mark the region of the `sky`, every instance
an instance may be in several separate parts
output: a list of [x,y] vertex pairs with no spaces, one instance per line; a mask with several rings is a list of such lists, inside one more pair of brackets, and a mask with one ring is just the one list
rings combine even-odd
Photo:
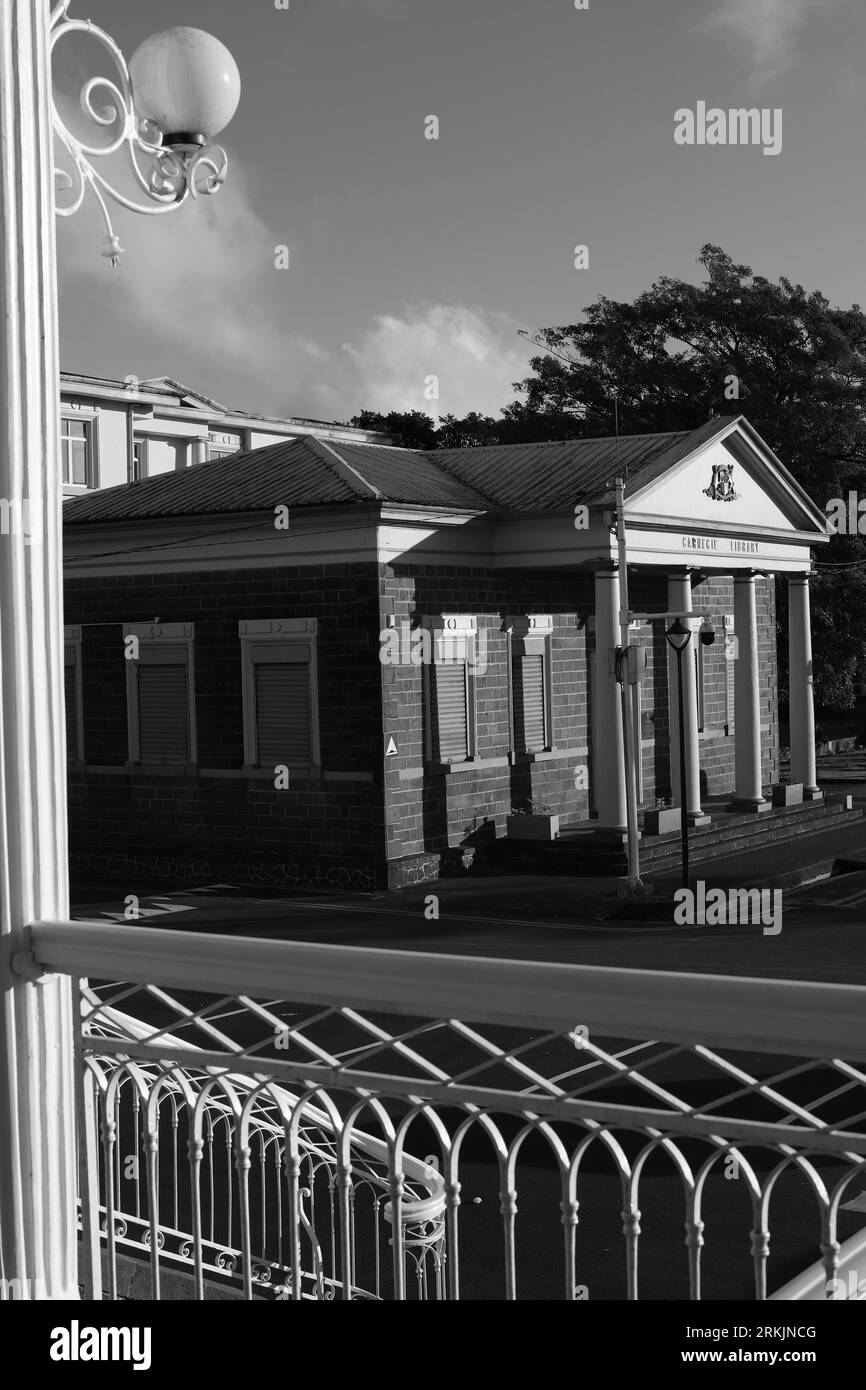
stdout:
[[[175,24],[205,28],[230,47],[244,85],[237,117],[218,139],[229,153],[229,178],[219,193],[161,217],[144,217],[118,209],[115,222],[125,253],[116,271],[100,255],[103,234],[93,201],[58,226],[63,368],[105,377],[170,375],[232,407],[257,413],[346,420],[361,409],[494,414],[512,399],[533,353],[517,330],[575,322],[600,295],[628,301],[663,274],[701,280],[695,257],[708,241],[772,279],[785,275],[841,305],[865,302],[863,259],[866,168],[866,7],[861,0],[587,0],[583,10],[572,0],[288,0],[155,0],[72,0],[71,14],[105,27],[129,59],[144,37]],[[716,108],[755,107],[783,113],[781,154],[768,157],[758,145],[678,145],[675,115],[700,103]],[[70,37],[56,51],[56,83],[62,102],[88,75],[111,70],[95,40]],[[289,248],[289,269],[277,269],[277,247]],[[577,246],[588,247],[588,266],[575,268]],[[427,139],[430,115],[439,118],[438,140]]]

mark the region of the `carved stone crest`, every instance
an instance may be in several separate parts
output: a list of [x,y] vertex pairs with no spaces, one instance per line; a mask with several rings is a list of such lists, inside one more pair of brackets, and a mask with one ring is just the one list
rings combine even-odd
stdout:
[[733,480],[733,463],[713,465],[710,486],[702,491],[714,501],[732,502],[739,499],[739,495],[735,490]]

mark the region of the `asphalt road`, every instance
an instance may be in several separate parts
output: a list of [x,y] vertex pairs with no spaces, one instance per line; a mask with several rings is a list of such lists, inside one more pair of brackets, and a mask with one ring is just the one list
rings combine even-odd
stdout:
[[[866,871],[783,893],[782,932],[772,937],[753,925],[679,927],[669,919],[638,921],[610,920],[618,905],[609,883],[563,878],[550,881],[516,877],[472,881],[448,880],[399,894],[382,893],[331,895],[272,892],[222,885],[193,889],[89,880],[73,884],[75,917],[124,922],[124,899],[131,891],[139,896],[140,925],[197,932],[381,947],[414,951],[691,972],[866,984]],[[437,899],[438,920],[428,920],[432,898]]]

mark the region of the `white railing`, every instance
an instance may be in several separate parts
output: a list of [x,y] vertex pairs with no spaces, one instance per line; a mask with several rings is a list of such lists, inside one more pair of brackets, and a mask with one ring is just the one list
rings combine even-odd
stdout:
[[[32,927],[33,951],[40,968],[84,980],[78,1060],[82,1097],[82,1241],[88,1290],[119,1297],[118,1264],[124,1252],[148,1270],[146,1297],[165,1297],[163,1274],[187,1273],[201,1299],[210,1280],[234,1282],[243,1296],[318,1298],[600,1297],[637,1299],[664,1279],[670,1298],[839,1297],[831,1291],[866,1279],[866,1039],[866,990],[862,987],[618,970],[289,943],[77,922]],[[812,1237],[803,1241],[804,1213],[813,1218]]]

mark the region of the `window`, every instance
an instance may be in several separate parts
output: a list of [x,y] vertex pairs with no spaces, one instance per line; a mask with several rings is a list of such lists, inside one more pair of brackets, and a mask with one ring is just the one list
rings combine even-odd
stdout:
[[509,659],[511,727],[511,750],[513,754],[532,753],[549,750],[553,745],[552,724],[551,639],[552,635],[552,617],[545,615],[528,615],[509,620]]
[[212,432],[207,436],[205,459],[211,461],[228,457],[242,451],[243,445],[243,437],[239,434],[223,432]]
[[194,625],[190,624],[128,625],[123,630],[127,651],[127,695],[130,762],[147,766],[186,765],[197,761],[195,719],[193,645]]
[[61,422],[61,454],[63,483],[70,485],[89,487],[93,485],[93,435],[94,423],[92,419],[85,419],[64,417]]
[[427,624],[432,634],[432,666],[425,667],[427,724],[427,760],[449,764],[473,761],[476,749],[476,711],[477,622],[475,618],[463,615],[442,615],[430,619]]
[[312,619],[240,621],[239,634],[241,642],[244,724],[244,763],[249,767],[272,769],[278,766],[311,773],[320,766],[317,678],[317,621]]
[[737,646],[734,631],[734,614],[724,614],[725,693],[725,732],[727,736],[733,736],[735,728],[735,660],[737,653]]
[[148,441],[142,438],[134,440],[130,481],[138,481],[146,478],[148,471]]
[[698,630],[694,630],[692,636],[692,643],[694,650],[697,713],[698,731],[703,732],[705,725],[705,690],[704,686],[705,670],[705,648],[699,639]]
[[83,712],[81,651],[81,627],[66,627],[64,631],[65,647],[64,685],[67,762],[72,763],[84,761]]

